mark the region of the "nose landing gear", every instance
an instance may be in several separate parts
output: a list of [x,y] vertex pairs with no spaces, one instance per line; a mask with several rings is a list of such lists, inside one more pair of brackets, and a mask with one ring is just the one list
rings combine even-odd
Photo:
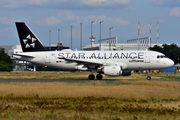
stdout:
[[145,79],[150,80],[151,80],[151,77],[149,71],[147,71],[147,78]]
[[147,80],[151,80],[151,76],[147,76]]

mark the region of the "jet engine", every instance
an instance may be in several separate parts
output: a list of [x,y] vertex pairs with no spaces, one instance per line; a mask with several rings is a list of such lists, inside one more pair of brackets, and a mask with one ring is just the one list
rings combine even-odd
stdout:
[[127,76],[131,75],[131,71],[129,70],[122,70],[122,67],[120,66],[104,66],[103,70],[101,71],[103,71],[105,75],[112,76]]

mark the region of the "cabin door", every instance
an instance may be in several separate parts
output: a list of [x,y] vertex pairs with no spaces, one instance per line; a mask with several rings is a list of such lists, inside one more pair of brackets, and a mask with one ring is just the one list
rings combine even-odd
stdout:
[[45,56],[45,63],[50,63],[50,57],[48,53],[46,53]]

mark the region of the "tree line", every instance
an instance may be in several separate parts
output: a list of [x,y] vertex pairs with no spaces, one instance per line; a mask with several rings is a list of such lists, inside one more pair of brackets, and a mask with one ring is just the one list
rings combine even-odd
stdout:
[[160,52],[164,54],[169,58],[173,60],[175,64],[176,64],[180,63],[180,47],[179,47],[175,44],[174,43],[170,45],[166,44],[163,44],[162,47],[161,47],[157,45],[153,46],[155,47],[150,47],[150,50],[156,51]]
[[4,49],[0,48],[0,71],[12,71],[13,69],[13,64],[12,60],[9,55],[5,53]]

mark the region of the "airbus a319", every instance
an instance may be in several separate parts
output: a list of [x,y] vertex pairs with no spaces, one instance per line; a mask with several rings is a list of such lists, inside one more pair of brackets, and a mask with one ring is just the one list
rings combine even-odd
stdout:
[[[123,50],[117,51],[73,51],[69,49],[58,51],[47,51],[41,42],[36,36],[27,26],[24,22],[15,22],[16,25],[20,41],[22,47],[23,53],[19,53],[13,54],[13,57],[20,60],[28,61],[34,63],[51,67],[59,68],[61,70],[68,70],[70,71],[75,70],[86,71],[90,71],[90,76],[89,74],[88,79],[92,80],[96,79],[100,80],[103,78],[102,74],[104,74],[108,76],[127,76],[131,75],[132,71],[135,70],[148,70],[161,69],[173,66],[174,62],[163,54],[159,52],[153,51],[144,50],[130,51],[121,51]],[[147,73],[147,78],[149,81],[152,77],[148,74]],[[94,73],[98,73],[95,77]]]

